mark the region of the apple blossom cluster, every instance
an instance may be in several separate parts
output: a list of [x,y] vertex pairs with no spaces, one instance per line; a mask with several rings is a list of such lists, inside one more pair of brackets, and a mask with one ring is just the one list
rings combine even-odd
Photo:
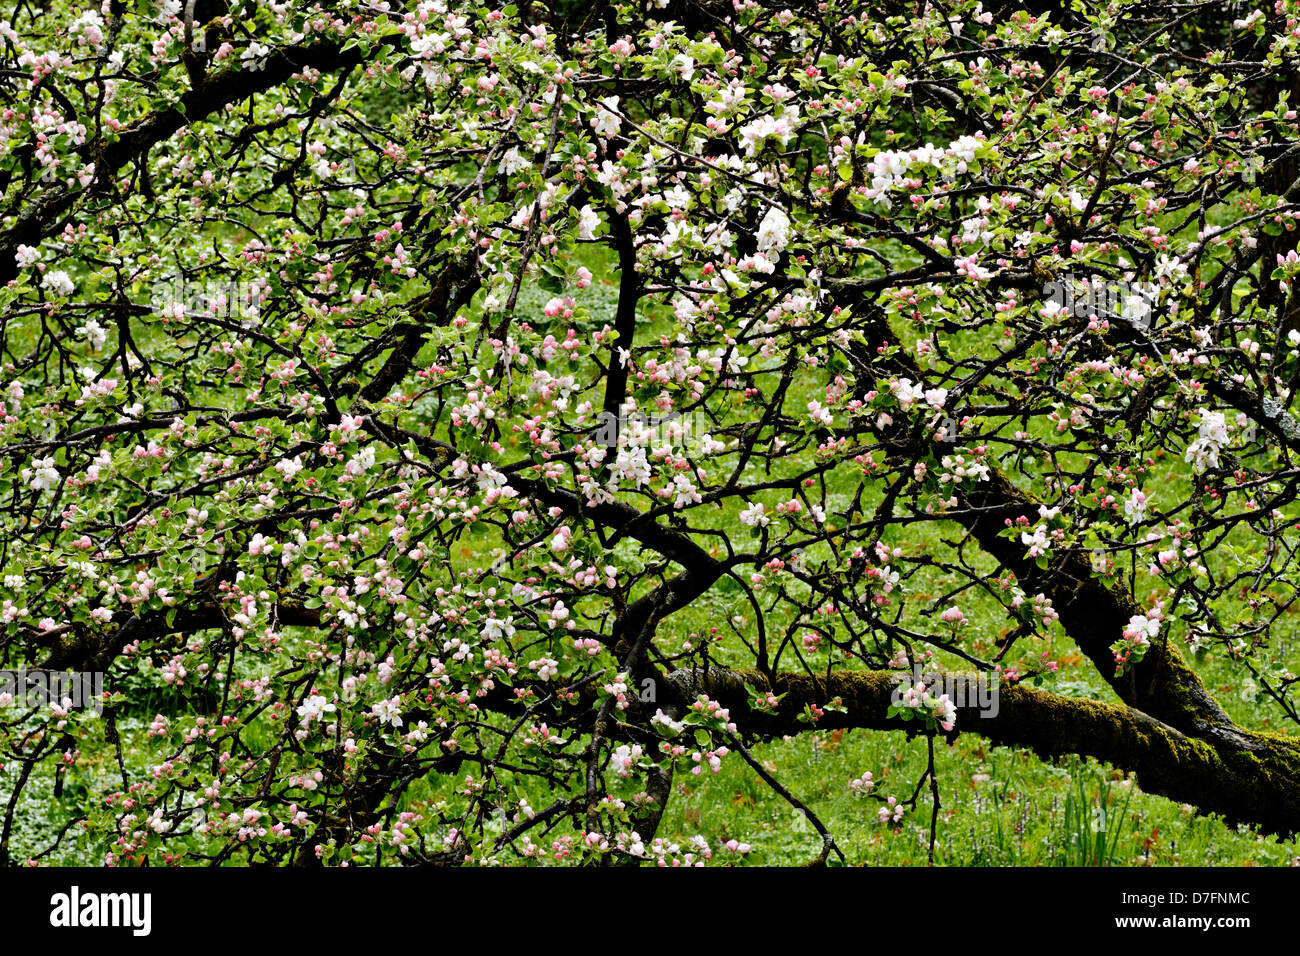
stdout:
[[915,718],[948,732],[954,730],[956,719],[956,706],[947,693],[934,696],[923,680],[902,689],[898,697],[898,703],[889,707],[889,716],[899,716],[905,720]]
[[1123,631],[1121,638],[1112,645],[1117,673],[1121,674],[1143,659],[1159,635],[1164,616],[1162,604],[1158,603],[1144,614],[1132,616]]
[[1210,468],[1217,468],[1219,464],[1219,455],[1222,449],[1229,441],[1228,428],[1225,415],[1220,412],[1206,411],[1201,413],[1196,439],[1187,446],[1184,461],[1191,462],[1196,473],[1201,473]]

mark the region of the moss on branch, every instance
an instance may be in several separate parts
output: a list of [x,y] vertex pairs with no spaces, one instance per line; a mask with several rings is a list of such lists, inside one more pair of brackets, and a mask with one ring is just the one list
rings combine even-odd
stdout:
[[[1215,726],[1193,736],[1128,706],[1059,695],[1025,686],[1000,685],[995,715],[973,706],[958,707],[955,730],[946,735],[951,742],[961,733],[975,733],[996,744],[1027,747],[1046,760],[1070,754],[1090,756],[1124,770],[1134,771],[1143,790],[1223,815],[1230,823],[1247,822],[1269,831],[1292,835],[1300,830],[1300,739]],[[887,716],[899,675],[895,672],[842,671],[827,677],[779,672],[770,680],[756,670],[677,671],[668,676],[669,684],[682,701],[704,693],[728,709],[740,732],[768,738],[807,731],[853,728],[923,732],[923,723]],[[770,691],[781,698],[774,713],[751,709],[747,687]],[[815,726],[800,719],[809,704],[823,705],[839,697],[845,712],[826,711]]]

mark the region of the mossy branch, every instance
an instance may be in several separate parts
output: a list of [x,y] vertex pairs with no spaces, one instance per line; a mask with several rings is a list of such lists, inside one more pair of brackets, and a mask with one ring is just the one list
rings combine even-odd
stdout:
[[[1027,747],[1046,760],[1072,754],[1092,757],[1123,770],[1134,771],[1143,790],[1222,815],[1230,823],[1251,823],[1267,831],[1289,835],[1300,831],[1300,740],[1282,736],[1211,728],[1202,736],[1191,736],[1140,711],[1124,705],[1064,696],[1025,686],[1004,684],[998,687],[997,708],[983,711],[973,706],[959,706],[954,730],[946,735],[950,742],[962,733],[975,733],[995,744]],[[816,730],[851,728],[924,732],[922,723],[887,716],[899,673],[844,671],[825,677],[779,672],[770,681],[756,670],[708,670],[680,670],[668,675],[668,683],[679,700],[688,702],[703,693],[727,708],[739,732],[768,738]],[[751,709],[749,687],[770,691],[781,698],[774,713]],[[801,719],[808,704],[824,705],[838,696],[845,711],[827,710],[814,726]]]

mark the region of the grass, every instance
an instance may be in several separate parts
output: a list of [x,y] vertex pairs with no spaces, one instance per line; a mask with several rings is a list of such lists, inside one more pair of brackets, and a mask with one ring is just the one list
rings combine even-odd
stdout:
[[[1040,866],[1277,865],[1300,864],[1300,852],[1290,843],[1256,835],[1247,828],[1230,828],[1217,818],[1197,816],[1191,807],[1145,793],[1128,777],[1090,761],[1069,757],[1056,766],[1014,748],[989,749],[975,737],[962,737],[953,747],[936,747],[941,808],[935,864],[962,866]],[[909,798],[926,766],[925,741],[904,742],[901,733],[814,732],[756,747],[753,751],[829,828],[851,865],[920,866],[927,862],[930,809],[928,786],[923,788],[916,809],[907,811],[897,825],[879,823],[877,797]],[[754,851],[743,860],[749,865],[798,865],[816,859],[821,844],[815,830],[739,761],[726,761],[718,775],[679,778],[659,835],[681,843],[700,832],[716,846],[732,838],[751,844]],[[869,768],[878,782],[870,796],[855,796],[847,783]]]

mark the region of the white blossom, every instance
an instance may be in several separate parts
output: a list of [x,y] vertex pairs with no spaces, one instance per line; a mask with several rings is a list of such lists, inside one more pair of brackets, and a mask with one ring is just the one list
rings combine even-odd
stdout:
[[763,252],[773,251],[778,253],[785,249],[789,241],[790,220],[779,207],[771,206],[760,223],[756,238],[758,249]]
[[67,273],[62,270],[55,270],[46,273],[42,280],[41,285],[57,294],[70,295],[74,292],[75,288]]

